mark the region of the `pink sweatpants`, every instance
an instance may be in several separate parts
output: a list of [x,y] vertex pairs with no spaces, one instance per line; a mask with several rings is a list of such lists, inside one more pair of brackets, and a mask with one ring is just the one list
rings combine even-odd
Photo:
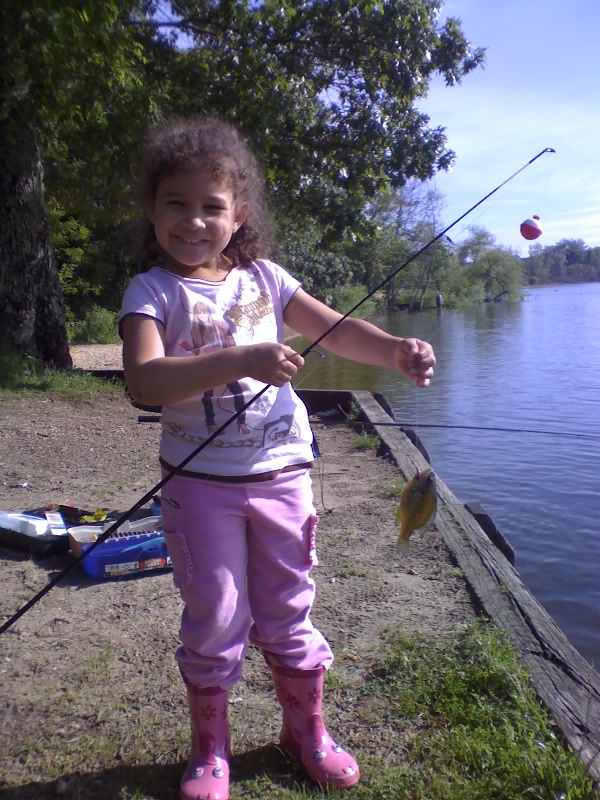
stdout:
[[181,476],[174,476],[162,489],[162,510],[165,538],[173,564],[173,577],[185,604],[180,631],[181,644],[176,653],[176,659],[186,680],[197,688],[218,687],[228,689],[241,678],[242,662],[248,639],[267,654],[270,662],[295,669],[313,669],[321,665],[328,669],[334,659],[331,650],[321,633],[312,626],[310,615],[316,587],[309,573],[316,559],[315,536],[317,518],[314,510],[310,470],[303,469],[281,474],[273,480],[242,484],[200,480]]

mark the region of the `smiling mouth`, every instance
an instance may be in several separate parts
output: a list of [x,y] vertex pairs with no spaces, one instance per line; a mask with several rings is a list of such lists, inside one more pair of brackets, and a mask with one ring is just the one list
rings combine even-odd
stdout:
[[180,235],[177,235],[177,239],[187,244],[190,244],[195,245],[204,243],[208,241],[209,240],[203,239],[191,239],[184,237]]

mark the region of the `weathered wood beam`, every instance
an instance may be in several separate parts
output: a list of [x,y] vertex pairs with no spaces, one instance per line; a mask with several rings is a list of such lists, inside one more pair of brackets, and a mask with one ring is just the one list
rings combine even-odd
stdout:
[[[437,484],[439,501],[435,527],[465,577],[472,595],[483,612],[498,627],[506,632],[521,662],[529,671],[533,687],[539,699],[548,710],[567,741],[580,755],[594,778],[600,778],[600,676],[574,647],[552,618],[521,581],[517,571],[491,542],[474,518],[438,476]],[[384,447],[408,480],[417,469],[426,468],[427,462],[402,431],[388,425],[392,419],[369,392],[353,391],[352,400],[362,411],[361,419],[380,437]]]

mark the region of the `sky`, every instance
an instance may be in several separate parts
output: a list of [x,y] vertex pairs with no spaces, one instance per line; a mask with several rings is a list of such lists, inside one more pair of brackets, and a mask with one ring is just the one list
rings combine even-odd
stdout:
[[445,128],[449,146],[457,155],[452,171],[436,176],[433,183],[446,199],[441,221],[446,227],[547,147],[557,151],[540,157],[448,233],[456,243],[469,236],[468,227],[474,225],[487,229],[500,245],[511,247],[522,257],[527,257],[531,243],[522,238],[519,231],[521,222],[537,213],[542,221],[543,235],[534,243],[549,246],[563,239],[581,239],[590,247],[600,246],[600,0],[446,0],[439,21],[449,16],[460,18],[464,34],[474,47],[486,47],[486,65],[465,76],[461,83],[449,88],[437,77],[431,84],[427,98],[419,103],[419,109],[430,117],[430,126]]

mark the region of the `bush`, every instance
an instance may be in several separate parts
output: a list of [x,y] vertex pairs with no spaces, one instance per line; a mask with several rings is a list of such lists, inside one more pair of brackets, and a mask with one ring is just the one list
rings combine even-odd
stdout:
[[73,324],[73,343],[80,344],[115,344],[120,342],[118,331],[118,314],[107,309],[94,305],[86,314],[83,320]]
[[[350,285],[346,284],[330,291],[327,298],[331,307],[343,314],[345,314],[363,299],[367,293],[366,287],[361,285]],[[376,302],[372,300],[366,300],[351,316],[367,319],[374,316],[377,310]]]

